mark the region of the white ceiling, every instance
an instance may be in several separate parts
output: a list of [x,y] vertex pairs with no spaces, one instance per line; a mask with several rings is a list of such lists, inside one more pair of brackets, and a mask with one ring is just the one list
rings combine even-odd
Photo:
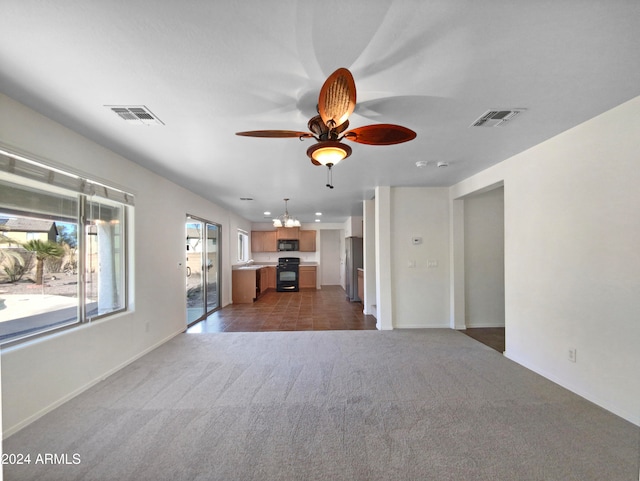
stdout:
[[[340,222],[350,215],[361,215],[362,199],[372,199],[375,185],[410,186],[448,186],[566,130],[640,94],[640,2],[617,0],[510,1],[428,0],[244,0],[238,1],[204,0],[3,0],[0,9],[0,91],[120,154],[255,222],[264,221],[263,211],[284,212],[283,197],[290,197],[289,212],[304,222],[312,222],[316,211],[324,212],[323,222]],[[418,132],[415,141],[393,146],[371,146],[352,143],[353,155],[334,168],[334,190],[326,188],[326,168],[312,166],[305,152],[314,140],[245,138],[234,135],[237,131],[267,129],[307,130],[306,123],[314,114],[318,92],[326,77],[340,66],[352,70],[358,91],[358,104],[350,122],[352,128],[374,123],[397,123]],[[131,126],[103,106],[107,105],[145,105],[164,122],[164,126]],[[468,128],[473,121],[490,108],[527,108],[525,112],[502,128]],[[450,163],[446,169],[434,166],[440,160]],[[428,167],[417,169],[415,162],[428,161]]]

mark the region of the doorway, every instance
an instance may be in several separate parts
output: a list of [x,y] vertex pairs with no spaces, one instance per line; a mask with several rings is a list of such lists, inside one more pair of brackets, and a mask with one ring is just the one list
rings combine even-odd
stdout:
[[504,260],[505,256],[504,241],[505,234],[504,223],[504,188],[500,186],[493,189],[472,194],[464,198],[464,258],[465,328],[464,333],[501,352],[505,352],[505,293]]
[[220,266],[220,251],[221,225],[188,215],[186,219],[186,293],[187,309],[186,314],[188,326],[204,319],[220,306],[220,284],[219,280]]

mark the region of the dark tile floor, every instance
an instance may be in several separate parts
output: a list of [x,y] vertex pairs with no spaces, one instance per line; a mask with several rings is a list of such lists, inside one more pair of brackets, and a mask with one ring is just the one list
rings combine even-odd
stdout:
[[[362,314],[362,303],[347,301],[344,289],[339,286],[323,286],[321,290],[311,289],[303,289],[299,292],[278,292],[270,290],[252,304],[231,304],[215,312],[205,320],[191,326],[186,332],[190,333],[227,332],[291,331],[310,330],[376,330],[376,319],[372,316]],[[505,349],[505,328],[469,328],[461,332],[502,353]]]
[[215,312],[205,320],[194,325],[187,330],[188,333],[223,332],[293,331],[306,330],[376,330],[376,319],[372,316],[363,314],[361,302],[347,302],[345,291],[339,286],[322,286],[322,289],[303,289],[298,292],[278,292],[270,290],[252,304],[231,304]]
[[505,327],[497,327],[495,328],[469,328],[459,331],[502,353],[505,351]]

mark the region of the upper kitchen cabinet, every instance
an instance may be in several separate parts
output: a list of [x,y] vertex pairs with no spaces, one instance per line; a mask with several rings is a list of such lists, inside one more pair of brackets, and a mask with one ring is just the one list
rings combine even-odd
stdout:
[[276,231],[251,231],[251,248],[252,252],[277,252],[277,248]]
[[277,240],[298,240],[300,233],[300,227],[278,227],[276,230],[276,236]]
[[299,230],[299,248],[300,252],[316,252],[316,230]]
[[302,230],[295,227],[293,228],[281,228],[271,231],[251,231],[251,252],[278,252],[278,240],[299,240],[298,252],[316,252],[316,239],[317,231],[313,230]]

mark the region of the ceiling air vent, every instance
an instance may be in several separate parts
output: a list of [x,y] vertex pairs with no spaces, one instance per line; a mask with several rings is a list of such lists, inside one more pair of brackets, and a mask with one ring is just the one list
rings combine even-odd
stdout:
[[526,109],[517,109],[503,110],[493,109],[486,112],[469,126],[472,127],[494,127],[501,126],[525,110]]
[[130,123],[140,125],[142,124],[147,125],[164,125],[164,123],[159,119],[145,106],[106,106],[121,118]]

